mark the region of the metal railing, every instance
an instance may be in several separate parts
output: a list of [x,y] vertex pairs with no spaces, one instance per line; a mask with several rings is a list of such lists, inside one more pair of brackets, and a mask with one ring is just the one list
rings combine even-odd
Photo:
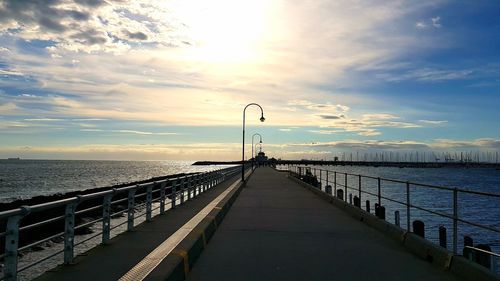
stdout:
[[[113,189],[30,206],[24,206],[14,209],[0,212],[0,221],[5,221],[5,231],[0,234],[0,239],[4,238],[5,251],[0,257],[4,261],[3,274],[0,280],[17,280],[19,273],[50,259],[62,254],[64,264],[69,264],[73,262],[75,247],[101,235],[101,244],[107,244],[111,238],[111,231],[125,224],[127,225],[127,231],[133,231],[137,217],[145,216],[145,221],[151,221],[155,211],[159,210],[158,214],[165,214],[165,209],[170,204],[171,209],[193,198],[212,187],[226,180],[240,171],[240,166],[176,177]],[[18,268],[19,253],[52,240],[62,236],[64,245],[62,249],[22,267]],[[35,241],[30,241],[24,245],[20,245],[20,234],[35,230],[40,227],[51,227],[63,222],[65,227],[61,231]],[[64,210],[64,214],[23,225],[22,220],[31,214],[54,211],[58,209]],[[75,231],[91,226],[101,221],[102,230],[81,241],[75,242]],[[78,224],[76,218],[86,214],[92,217],[96,212],[100,212],[98,218]],[[82,203],[97,200],[102,203],[79,210],[78,208]],[[112,226],[112,218],[126,214],[126,219],[122,222]],[[143,210],[142,213],[136,213],[137,210]],[[113,212],[114,208],[119,211]]]
[[[410,232],[411,228],[412,209],[418,210],[452,220],[452,250],[454,254],[458,254],[458,223],[462,223],[500,235],[500,229],[490,225],[486,225],[468,220],[459,216],[459,204],[458,200],[459,194],[471,194],[496,200],[500,199],[500,194],[490,193],[478,191],[411,182],[349,173],[296,165],[285,165],[288,171],[294,173],[300,177],[305,176],[307,172],[318,179],[319,188],[328,186],[333,187],[333,194],[337,197],[337,191],[342,189],[342,200],[348,203],[348,191],[352,192],[356,194],[358,207],[362,209],[361,205],[363,194],[374,196],[376,198],[378,206],[382,206],[382,199],[404,206],[406,210],[406,230]],[[441,190],[451,193],[452,197],[452,212],[451,214],[429,209],[418,205],[411,200],[411,188],[423,188]],[[387,196],[383,194],[384,183],[395,183],[404,185],[405,202]],[[399,211],[395,211],[395,224],[400,227],[399,218]],[[372,189],[362,185],[367,179],[372,181]],[[492,260],[499,255],[497,253],[481,250],[489,254]],[[348,185],[348,178],[357,181],[356,185]],[[352,193],[349,195],[349,201],[352,205]],[[439,243],[446,248],[446,240],[443,244]],[[490,269],[495,270],[493,265]],[[369,190],[374,190],[376,187],[376,192]],[[497,202],[495,206],[500,206]]]

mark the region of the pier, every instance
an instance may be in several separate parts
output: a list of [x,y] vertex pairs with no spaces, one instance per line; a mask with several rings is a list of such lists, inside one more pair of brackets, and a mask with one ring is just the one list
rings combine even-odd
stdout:
[[[353,166],[376,167],[386,167],[409,168],[487,168],[500,170],[500,163],[484,162],[462,162],[458,161],[448,162],[432,162],[396,161],[353,161],[331,160],[284,160],[271,158],[268,162],[271,165],[277,166],[278,165],[300,165],[323,166]],[[241,161],[199,161],[194,163],[194,165],[230,165],[241,164]]]
[[[498,280],[496,275],[487,269],[430,242],[413,233],[400,228],[331,195],[332,191],[326,192],[304,182],[293,171],[281,172],[269,167],[261,167],[252,172],[247,170],[247,181],[241,182],[237,168],[227,169],[208,174],[192,175],[190,180],[173,179],[174,183],[159,184],[164,189],[163,200],[148,199],[146,211],[151,210],[155,202],[174,208],[157,215],[119,235],[82,254],[69,257],[64,264],[39,276],[36,280],[224,280],[465,280]],[[167,196],[169,184],[176,196]],[[152,185],[145,195],[155,193],[155,189]],[[12,276],[6,275],[3,280],[15,280]],[[192,184],[179,186],[179,182]]]

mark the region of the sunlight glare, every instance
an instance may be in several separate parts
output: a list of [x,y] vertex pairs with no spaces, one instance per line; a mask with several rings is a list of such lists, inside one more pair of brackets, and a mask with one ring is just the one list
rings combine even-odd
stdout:
[[207,1],[192,0],[188,1],[179,1],[173,9],[176,16],[186,27],[187,31],[187,37],[192,40],[191,45],[186,54],[189,60],[216,63],[239,63],[253,60],[259,57],[258,48],[261,40],[265,31],[268,11],[266,1],[262,0],[245,1],[223,0]]

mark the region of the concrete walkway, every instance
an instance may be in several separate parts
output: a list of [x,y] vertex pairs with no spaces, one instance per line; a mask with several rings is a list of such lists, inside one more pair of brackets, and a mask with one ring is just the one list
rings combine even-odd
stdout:
[[458,280],[449,273],[435,267],[408,252],[396,242],[353,218],[286,177],[286,173],[280,173],[268,168],[259,168],[250,179],[190,273],[187,280],[241,280],[379,280]]

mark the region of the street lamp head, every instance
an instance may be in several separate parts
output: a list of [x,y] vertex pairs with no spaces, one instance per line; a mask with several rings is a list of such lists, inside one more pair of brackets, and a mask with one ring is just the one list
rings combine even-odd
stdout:
[[262,143],[262,140],[260,140],[260,143]]
[[265,120],[264,116],[262,115],[260,119],[261,122],[264,122]]

